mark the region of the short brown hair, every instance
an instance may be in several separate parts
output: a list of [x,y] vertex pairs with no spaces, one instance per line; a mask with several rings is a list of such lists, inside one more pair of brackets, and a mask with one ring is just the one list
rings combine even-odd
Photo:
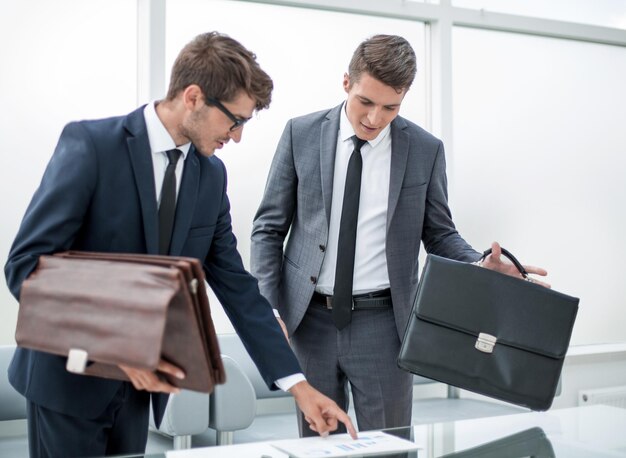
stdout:
[[248,95],[256,101],[256,110],[266,109],[270,105],[273,86],[272,79],[260,67],[256,60],[256,55],[228,36],[217,32],[209,32],[197,36],[181,50],[173,66],[170,83],[167,95],[167,100],[172,100],[182,91],[190,85],[195,84],[199,86],[205,96],[229,102],[235,99],[241,90],[245,91]]
[[407,40],[399,36],[391,35],[375,35],[361,43],[354,52],[349,67],[350,85],[359,81],[363,72],[367,73],[374,78],[393,88],[398,92],[409,89],[417,73],[415,53]]

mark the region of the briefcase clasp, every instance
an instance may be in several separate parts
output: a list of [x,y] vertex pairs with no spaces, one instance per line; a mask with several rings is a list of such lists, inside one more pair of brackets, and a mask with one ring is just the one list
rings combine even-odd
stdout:
[[497,341],[496,337],[486,333],[479,333],[478,337],[475,344],[475,348],[480,351],[486,353],[492,353],[495,345]]
[[189,288],[193,295],[196,295],[198,291],[198,279],[194,278],[190,281],[189,286]]
[[66,366],[66,370],[73,373],[81,374],[85,372],[86,364],[87,366],[88,355],[87,351],[80,349],[73,348],[69,350]]

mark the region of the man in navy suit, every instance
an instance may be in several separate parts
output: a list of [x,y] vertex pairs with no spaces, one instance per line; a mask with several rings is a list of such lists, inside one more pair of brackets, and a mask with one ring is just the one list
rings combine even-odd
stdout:
[[[158,254],[159,250],[158,210],[161,198],[161,187],[169,161],[167,152],[176,149],[180,158],[175,166],[177,196],[175,219],[168,251],[171,255],[195,257],[202,261],[208,281],[269,386],[290,390],[313,430],[325,436],[342,422],[355,435],[350,419],[335,403],[310,386],[280,329],[267,301],[260,295],[256,280],[244,270],[232,231],[224,164],[212,154],[231,140],[239,143],[244,125],[255,111],[269,107],[273,85],[269,76],[258,65],[255,55],[231,38],[212,32],[198,36],[182,50],[174,65],[167,99],[144,106],[125,116],[67,124],[54,153],[24,217],[4,270],[11,291],[18,300],[22,283],[35,268],[40,255],[69,250]],[[163,415],[168,394],[179,390],[160,379],[158,370],[183,378],[182,370],[162,360],[156,373],[124,366],[131,383],[72,374],[65,370],[65,358],[18,347],[8,372],[11,384],[27,398],[30,456],[35,457],[88,456],[144,452],[147,436],[150,392],[157,424]]]

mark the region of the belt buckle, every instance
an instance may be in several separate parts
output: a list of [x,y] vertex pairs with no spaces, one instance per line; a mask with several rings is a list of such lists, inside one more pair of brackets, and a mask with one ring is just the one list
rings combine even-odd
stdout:
[[[326,303],[325,307],[329,310],[331,310],[333,309],[332,302],[333,296],[326,296]],[[354,298],[351,298],[351,310],[354,311],[355,309],[355,302]]]

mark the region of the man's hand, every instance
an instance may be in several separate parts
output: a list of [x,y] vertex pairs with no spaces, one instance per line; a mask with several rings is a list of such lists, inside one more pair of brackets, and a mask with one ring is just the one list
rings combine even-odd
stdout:
[[348,415],[333,401],[315,389],[306,381],[302,381],[293,386],[290,390],[305,418],[309,425],[310,429],[325,437],[332,431],[336,430],[338,426],[338,422],[342,422],[353,439],[357,439],[357,433]]
[[284,322],[281,318],[277,316],[276,318],[284,334],[286,339],[289,341],[289,337],[288,332],[286,326]]
[[[482,266],[514,277],[521,277],[521,275],[517,268],[511,263],[503,261],[501,247],[497,242],[493,242],[491,247],[493,252],[482,262]],[[546,276],[548,272],[544,269],[539,267],[523,265],[524,267],[529,274],[535,274],[541,276]],[[533,278],[531,281],[550,289],[551,285]]]
[[[152,392],[175,393],[179,393],[180,389],[171,385],[159,378],[155,372],[145,369],[140,369],[123,365],[119,365],[120,369],[126,373],[134,387],[138,390],[144,390]],[[179,379],[185,379],[185,374],[181,369],[161,359],[156,369],[161,372],[167,373]]]

